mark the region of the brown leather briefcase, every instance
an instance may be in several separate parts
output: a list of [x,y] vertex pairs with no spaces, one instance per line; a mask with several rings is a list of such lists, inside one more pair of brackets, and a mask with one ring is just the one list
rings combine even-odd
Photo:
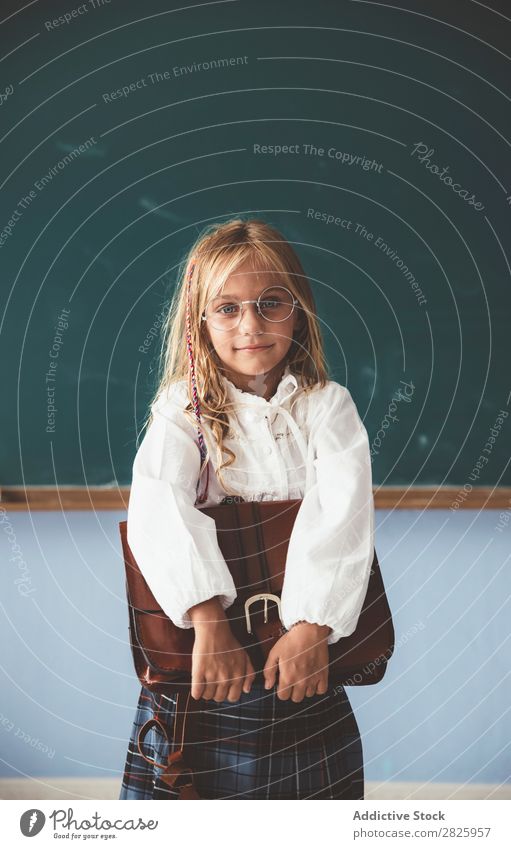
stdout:
[[[236,501],[200,509],[215,521],[219,546],[231,573],[237,590],[237,599],[226,611],[234,636],[247,651],[257,674],[262,671],[270,649],[285,631],[279,616],[281,594],[288,543],[301,499],[278,501]],[[165,614],[155,599],[136,562],[127,541],[127,521],[119,522],[125,565],[131,648],[136,672],[141,683],[149,689],[169,695],[189,692],[191,680],[191,663],[194,638],[194,628],[178,628]],[[377,557],[375,552],[368,587],[362,610],[354,633],[329,645],[329,687],[340,685],[368,685],[381,681],[394,648],[394,633],[393,624]]]

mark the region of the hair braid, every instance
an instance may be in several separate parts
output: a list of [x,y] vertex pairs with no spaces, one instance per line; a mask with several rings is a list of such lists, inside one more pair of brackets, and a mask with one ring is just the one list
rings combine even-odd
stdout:
[[[191,261],[188,274],[187,287],[186,324],[186,341],[188,353],[190,375],[192,386],[192,402],[197,420],[198,440],[201,462],[201,472],[202,470],[202,464],[207,456],[207,450],[200,424],[201,422],[200,407],[196,383],[194,359],[193,354],[191,338],[190,306],[191,302],[191,283],[195,266],[195,256]],[[209,462],[206,467],[206,484],[204,492],[197,496],[198,503],[204,503],[207,498],[209,479]],[[197,487],[198,492],[200,481],[200,475]]]

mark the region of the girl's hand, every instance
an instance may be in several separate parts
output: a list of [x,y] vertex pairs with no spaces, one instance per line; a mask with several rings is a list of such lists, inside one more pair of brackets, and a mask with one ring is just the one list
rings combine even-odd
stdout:
[[270,689],[275,684],[277,669],[279,673],[278,696],[282,701],[291,697],[292,702],[301,702],[305,696],[321,695],[326,692],[328,685],[328,669],[329,659],[327,638],[331,630],[329,626],[300,622],[294,626],[278,640],[270,651],[263,671],[266,689]]
[[191,696],[196,699],[212,699],[218,702],[226,700],[233,702],[238,701],[242,692],[249,693],[256,673],[247,653],[233,635],[228,620],[217,598],[192,607],[189,612],[195,628],[195,639],[192,656],[192,679]]

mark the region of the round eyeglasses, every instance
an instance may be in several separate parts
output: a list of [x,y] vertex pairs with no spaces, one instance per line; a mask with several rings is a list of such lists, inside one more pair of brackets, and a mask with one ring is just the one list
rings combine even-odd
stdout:
[[259,296],[257,300],[247,300],[239,301],[229,296],[221,295],[215,296],[208,302],[200,319],[207,321],[214,329],[227,331],[237,328],[241,320],[244,304],[252,303],[257,305],[258,314],[265,320],[278,323],[288,319],[299,302],[287,288],[276,286],[265,289]]

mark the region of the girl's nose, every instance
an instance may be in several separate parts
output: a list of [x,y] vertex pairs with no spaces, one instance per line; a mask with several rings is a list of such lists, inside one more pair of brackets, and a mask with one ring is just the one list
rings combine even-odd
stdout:
[[242,328],[242,329],[250,331],[252,329],[256,329],[264,324],[264,319],[259,314],[257,308],[257,304],[244,304],[242,308],[242,315],[238,329]]

